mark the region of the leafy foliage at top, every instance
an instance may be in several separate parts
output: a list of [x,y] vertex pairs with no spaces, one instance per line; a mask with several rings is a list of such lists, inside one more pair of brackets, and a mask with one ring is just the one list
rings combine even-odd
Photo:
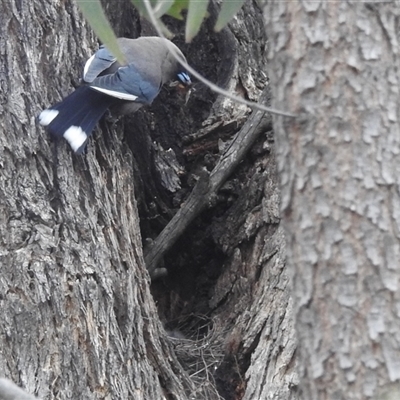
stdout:
[[82,0],[76,0],[84,16],[87,20],[94,31],[102,43],[104,43],[117,58],[120,63],[124,64],[124,57],[117,44],[116,37],[106,16],[104,12],[101,4],[99,0],[88,1]]
[[[209,0],[131,0],[132,3],[143,16],[150,20],[148,9],[150,9],[158,24],[166,36],[172,36],[160,19],[164,15],[169,15],[180,20],[184,20],[183,12],[187,10],[186,27],[185,36],[188,43],[196,36],[200,29],[202,22],[208,15],[207,9],[209,4]],[[76,0],[83,14],[102,43],[104,43],[117,58],[122,63],[124,58],[118,47],[115,35],[104,13],[100,0]],[[243,5],[245,0],[223,0],[218,18],[215,27],[215,31],[220,31],[230,21]]]

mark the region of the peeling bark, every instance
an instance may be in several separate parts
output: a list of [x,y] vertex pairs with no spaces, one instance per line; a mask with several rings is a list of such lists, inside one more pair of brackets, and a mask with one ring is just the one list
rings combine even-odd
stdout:
[[214,201],[220,188],[242,160],[253,145],[259,134],[264,133],[268,125],[267,119],[263,117],[263,112],[259,111],[250,117],[239,133],[233,138],[221,156],[216,166],[209,174],[205,171],[200,175],[199,180],[188,198],[165,228],[160,234],[150,248],[145,257],[146,266],[150,274],[156,269],[157,265],[166,252],[171,248],[176,241],[184,232],[197,216],[206,208],[212,207]]

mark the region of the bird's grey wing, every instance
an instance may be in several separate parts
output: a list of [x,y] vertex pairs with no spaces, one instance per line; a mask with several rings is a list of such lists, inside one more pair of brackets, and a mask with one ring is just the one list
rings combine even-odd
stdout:
[[93,89],[102,92],[110,96],[124,100],[133,101],[141,103],[150,104],[159,93],[162,81],[161,80],[161,71],[153,69],[152,74],[149,74],[149,70],[144,68],[140,69],[133,64],[128,65],[120,68],[114,73],[96,78],[89,86]]
[[85,65],[83,75],[83,80],[88,83],[92,82],[103,72],[116,62],[116,57],[114,57],[108,49],[103,45],[99,49],[93,56],[89,58]]

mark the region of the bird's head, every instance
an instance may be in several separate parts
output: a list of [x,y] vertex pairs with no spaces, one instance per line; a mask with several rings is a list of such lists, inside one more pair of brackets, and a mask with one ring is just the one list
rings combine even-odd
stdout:
[[190,77],[187,72],[179,72],[177,75],[178,82],[177,86],[183,89],[189,89],[192,84]]
[[185,96],[186,100],[186,104],[188,100],[192,89],[192,82],[188,73],[184,71],[181,71],[177,73],[176,78],[177,79],[172,82],[171,82],[170,86],[175,87],[178,93],[181,95]]

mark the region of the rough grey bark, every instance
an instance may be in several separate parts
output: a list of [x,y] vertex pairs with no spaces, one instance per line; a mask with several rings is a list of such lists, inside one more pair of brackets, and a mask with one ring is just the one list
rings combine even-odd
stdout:
[[[293,368],[295,343],[287,278],[284,271],[285,248],[278,213],[279,194],[276,181],[273,140],[269,125],[260,135],[229,181],[222,187],[211,209],[199,216],[163,261],[169,273],[165,281],[153,284],[152,292],[158,302],[158,311],[151,295],[148,275],[143,262],[141,236],[154,239],[190,193],[201,168],[213,169],[226,145],[249,117],[250,109],[213,95],[200,84],[186,108],[166,89],[152,107],[122,121],[103,121],[85,156],[74,156],[63,142],[58,148],[57,157],[46,133],[35,124],[35,117],[41,109],[59,100],[78,84],[82,64],[95,46],[93,35],[83,22],[73,2],[33,1],[28,3],[11,0],[0,4],[0,72],[2,89],[0,95],[0,208],[0,305],[2,312],[0,323],[0,374],[44,399],[80,397],[90,399],[182,399],[199,397],[200,381],[190,376],[188,361],[198,347],[198,336],[208,337],[195,322],[203,314],[218,334],[207,354],[218,353],[217,359],[205,376],[225,399],[293,398],[296,376]],[[211,34],[211,23],[207,23],[192,46],[184,46],[179,35],[176,40],[194,66],[202,73],[228,89],[254,100],[258,99],[267,83],[265,71],[265,37],[260,9],[249,1],[244,10],[228,29],[219,35]],[[118,2],[118,10],[106,4],[113,21],[118,21],[117,34],[132,36],[150,32],[150,28],[139,19],[127,2]],[[170,146],[183,172],[172,186],[162,180],[154,162],[156,154],[165,161],[165,152]],[[182,322],[191,315],[190,328],[179,333]],[[160,321],[169,328],[176,339],[166,336]],[[218,398],[215,390],[208,390],[210,398]]]
[[70,91],[70,81],[77,78],[93,40],[74,4],[33,2],[25,3],[10,1],[1,5],[0,15],[2,19],[0,41],[2,74],[1,109],[1,213],[0,220],[1,253],[0,300],[2,313],[0,373],[43,398],[111,398],[160,399],[164,397],[182,399],[189,388],[188,380],[167,343],[149,291],[149,282],[142,258],[140,232],[133,185],[132,156],[121,144],[121,140],[112,131],[113,148],[106,146],[102,135],[97,135],[96,148],[90,145],[86,157],[76,157],[61,143],[56,161],[46,132],[35,125],[35,117],[41,108],[52,103]]
[[269,61],[273,106],[300,115],[297,119],[274,117],[274,125],[277,141],[277,157],[282,193],[282,215],[288,242],[288,266],[293,276],[294,302],[296,307],[302,399],[339,399],[398,398],[400,375],[400,321],[398,312],[400,252],[399,173],[400,158],[399,123],[399,54],[400,10],[397,2],[382,2],[378,3],[305,1],[299,2],[268,1],[265,8],[266,31],[269,38]]

